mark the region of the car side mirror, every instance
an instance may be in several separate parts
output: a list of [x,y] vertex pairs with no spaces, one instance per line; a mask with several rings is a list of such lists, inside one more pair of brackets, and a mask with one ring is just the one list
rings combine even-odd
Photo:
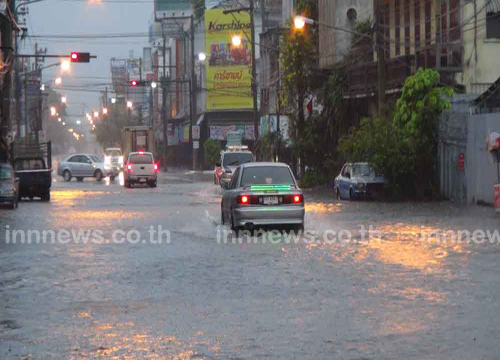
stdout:
[[216,163],[216,167],[221,167],[221,163],[219,162],[220,163]]

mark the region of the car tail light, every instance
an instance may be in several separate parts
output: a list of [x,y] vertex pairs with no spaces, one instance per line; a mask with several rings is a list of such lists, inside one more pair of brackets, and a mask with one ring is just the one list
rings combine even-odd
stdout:
[[240,204],[246,205],[251,204],[259,204],[259,198],[258,196],[250,195],[241,195],[237,197],[236,202]]
[[155,163],[154,166],[154,171],[157,172],[158,170],[158,164]]
[[140,150],[142,151],[139,151],[139,155],[144,155],[144,151]]
[[303,203],[303,195],[299,194],[294,194],[296,195],[285,195],[283,201],[283,203],[288,204],[298,204]]
[[130,172],[132,171],[132,166],[133,165],[129,164],[127,166],[127,171]]

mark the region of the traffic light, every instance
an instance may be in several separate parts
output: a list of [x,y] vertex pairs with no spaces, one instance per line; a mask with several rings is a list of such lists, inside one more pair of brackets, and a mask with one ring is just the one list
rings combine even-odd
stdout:
[[70,55],[70,61],[73,62],[87,63],[90,62],[90,53],[76,52],[71,52]]
[[130,85],[133,87],[142,86],[146,86],[146,81],[142,80],[141,81],[139,80],[133,79],[135,80],[131,80]]

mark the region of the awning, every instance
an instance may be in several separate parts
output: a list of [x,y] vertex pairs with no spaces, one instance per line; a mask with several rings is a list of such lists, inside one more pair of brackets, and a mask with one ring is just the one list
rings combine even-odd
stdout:
[[232,125],[249,125],[253,124],[253,110],[242,110],[240,111],[213,111],[204,113],[204,119],[207,121],[208,125],[217,125],[221,126]]

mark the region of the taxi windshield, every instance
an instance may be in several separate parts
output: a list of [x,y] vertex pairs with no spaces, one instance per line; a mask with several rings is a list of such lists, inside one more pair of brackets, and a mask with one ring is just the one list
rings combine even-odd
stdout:
[[252,162],[254,156],[250,153],[226,153],[224,156],[223,162],[223,166],[235,166],[250,162]]

